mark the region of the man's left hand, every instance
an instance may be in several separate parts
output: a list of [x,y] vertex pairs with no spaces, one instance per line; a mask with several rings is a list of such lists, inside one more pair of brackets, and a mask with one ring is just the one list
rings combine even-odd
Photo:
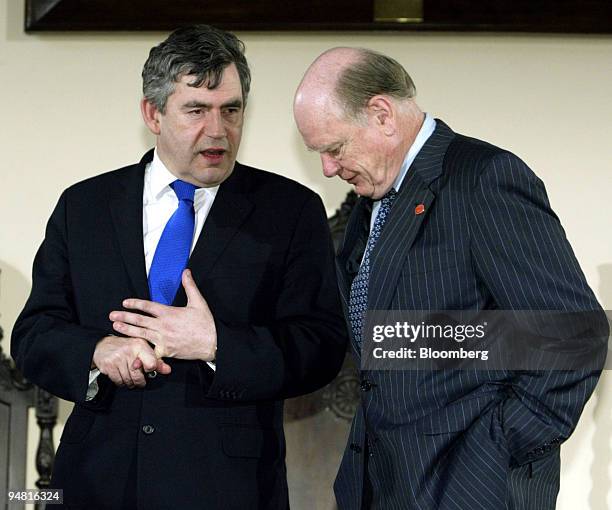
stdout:
[[123,301],[123,306],[128,309],[146,313],[150,316],[139,313],[124,311],[112,311],[109,316],[113,323],[113,327],[116,331],[129,337],[142,338],[155,345],[155,352],[158,358],[167,357],[183,359],[199,359],[205,361],[213,361],[215,357],[217,341],[216,329],[214,319],[206,301],[199,291],[189,269],[185,269],[182,275],[182,282],[187,298],[187,305],[183,307],[173,307],[150,301],[131,298]]

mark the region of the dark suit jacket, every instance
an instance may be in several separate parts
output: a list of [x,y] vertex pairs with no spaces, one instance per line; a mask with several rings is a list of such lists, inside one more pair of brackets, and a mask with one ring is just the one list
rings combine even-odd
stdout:
[[[553,509],[559,485],[559,445],[572,433],[584,405],[596,385],[599,371],[549,372],[545,374],[471,370],[417,371],[362,371],[362,403],[355,416],[335,488],[340,510],[360,510],[365,469],[372,487],[373,508],[391,510]],[[587,283],[556,216],[551,210],[542,181],[515,155],[486,143],[457,134],[438,119],[436,129],[418,155],[404,181],[371,258],[368,303],[369,310],[601,310]],[[341,292],[346,313],[350,290],[368,235],[370,200],[359,199],[352,214],[337,261]],[[425,213],[415,214],[415,205],[424,203]],[[353,341],[358,366],[361,359]]]
[[[96,343],[113,331],[107,314],[121,307],[122,299],[132,296],[148,299],[142,232],[142,202],[144,167],[152,157],[151,150],[140,163],[81,182],[64,191],[50,219],[44,241],[34,261],[32,293],[14,328],[11,350],[18,367],[30,381],[77,405],[67,421],[55,462],[53,486],[64,489],[64,501],[78,508],[217,509],[287,509],[287,494],[282,399],[316,390],[331,380],[341,366],[346,343],[346,331],[337,289],[331,242],[323,206],[317,194],[286,178],[239,164],[219,190],[188,265],[215,318],[218,337],[216,374],[204,362],[169,359],[172,374],[148,379],[146,389],[117,388],[103,375],[100,379],[100,392],[92,402],[85,402],[90,364]],[[187,300],[181,287],[173,305],[184,306]]]

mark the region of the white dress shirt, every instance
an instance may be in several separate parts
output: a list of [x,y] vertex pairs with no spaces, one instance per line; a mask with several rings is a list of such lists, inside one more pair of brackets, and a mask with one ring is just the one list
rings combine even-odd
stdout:
[[[178,207],[179,201],[174,191],[169,185],[177,179],[166,167],[155,150],[153,159],[145,168],[143,196],[143,242],[147,277],[151,266],[156,248],[166,224]],[[192,252],[198,239],[220,186],[207,188],[197,188],[195,192],[194,201],[195,218],[194,233],[190,253]],[[97,378],[101,372],[97,369],[92,369],[89,375],[89,382],[86,401],[94,398],[98,391]],[[214,363],[208,363],[214,371],[215,367]]]

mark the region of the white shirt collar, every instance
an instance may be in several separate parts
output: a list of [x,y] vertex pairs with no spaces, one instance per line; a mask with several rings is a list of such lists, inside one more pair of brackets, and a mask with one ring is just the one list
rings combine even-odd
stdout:
[[[148,194],[154,201],[159,200],[164,194],[172,191],[169,185],[178,178],[171,173],[159,157],[155,148],[153,158],[147,170],[147,178],[144,185],[149,187]],[[197,188],[195,192],[194,203],[194,207],[196,211],[201,207],[207,196],[214,199],[219,189],[219,185],[206,188]],[[171,196],[175,196],[173,191]]]
[[153,159],[150,165],[150,187],[151,195],[154,199],[158,199],[162,193],[167,191],[167,187],[178,178],[170,172],[158,156],[157,149],[155,149]]
[[425,119],[413,143],[407,153],[401,166],[399,174],[394,182],[393,187],[398,192],[409,169],[409,168],[426,142],[433,133],[436,127],[435,119],[425,112]]

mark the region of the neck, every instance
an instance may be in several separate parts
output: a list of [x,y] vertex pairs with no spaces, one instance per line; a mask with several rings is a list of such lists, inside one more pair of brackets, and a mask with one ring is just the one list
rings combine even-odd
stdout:
[[425,114],[412,102],[413,108],[406,112],[405,117],[401,124],[401,141],[403,157],[405,156],[414,142],[425,120]]

